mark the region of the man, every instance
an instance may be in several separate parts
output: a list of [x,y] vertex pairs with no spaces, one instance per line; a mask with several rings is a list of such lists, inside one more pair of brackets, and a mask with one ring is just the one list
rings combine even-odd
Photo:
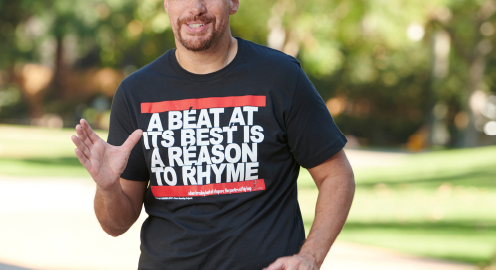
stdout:
[[[177,46],[124,80],[116,92],[112,107],[108,144],[96,135],[84,119],[76,128],[77,136],[72,136],[78,158],[96,182],[95,213],[104,231],[114,236],[125,233],[138,218],[143,204],[149,216],[142,226],[139,269],[318,269],[343,226],[350,208],[354,192],[353,173],[342,149],[346,140],[335,125],[323,102],[295,59],[280,52],[231,36],[228,17],[238,12],[239,0],[165,0],[164,5],[170,19]],[[314,223],[306,240],[297,198],[296,182],[300,166],[308,168],[319,190]]]

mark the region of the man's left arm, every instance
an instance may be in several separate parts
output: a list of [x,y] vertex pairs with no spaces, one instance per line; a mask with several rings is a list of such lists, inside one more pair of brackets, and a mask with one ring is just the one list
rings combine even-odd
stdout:
[[263,270],[310,270],[319,269],[323,262],[330,248],[341,231],[347,218],[353,200],[355,189],[355,185],[353,172],[349,163],[343,150],[342,150],[323,163],[308,170],[316,184],[319,191],[315,214],[315,218],[308,236],[299,253],[292,256],[280,258]]

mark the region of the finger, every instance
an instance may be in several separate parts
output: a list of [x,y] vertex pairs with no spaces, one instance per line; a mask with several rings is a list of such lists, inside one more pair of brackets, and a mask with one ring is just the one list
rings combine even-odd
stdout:
[[[283,269],[287,270],[296,270],[300,269],[299,264],[289,263],[288,264],[286,267],[286,268]],[[300,268],[303,269],[305,268]]]
[[85,119],[81,119],[80,122],[83,129],[86,134],[93,143],[100,139],[100,138],[92,129],[89,124]]
[[91,152],[90,150],[77,136],[73,135],[72,134],[71,138],[73,142],[77,147],[84,155],[88,160],[91,154]]
[[263,270],[283,270],[284,264],[284,260],[280,258],[281,259],[278,259],[273,263]]
[[131,151],[136,144],[139,140],[143,134],[143,131],[139,129],[138,129],[134,131],[123,144],[121,147],[125,154],[129,155]]
[[91,168],[91,163],[84,155],[81,150],[80,150],[76,148],[75,151],[77,157],[81,164],[89,171]]
[[78,124],[76,127],[76,132],[80,140],[89,148],[93,145],[93,143],[88,137],[84,131],[81,125]]

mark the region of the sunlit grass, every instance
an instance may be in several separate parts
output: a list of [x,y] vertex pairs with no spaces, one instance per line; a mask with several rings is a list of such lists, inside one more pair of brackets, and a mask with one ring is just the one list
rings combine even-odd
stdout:
[[[61,176],[84,177],[89,175],[86,171],[80,164],[74,152],[75,147],[71,140],[71,135],[76,134],[75,129],[56,129],[38,128],[23,126],[0,125],[0,175],[21,176]],[[107,132],[98,130],[95,132],[105,140],[107,137]]]
[[[392,167],[376,168],[355,168],[355,175],[357,186],[356,194],[347,224],[339,238],[343,240],[385,247],[417,255],[473,263],[489,263],[496,253],[496,165],[496,147],[486,147],[474,149],[452,150],[419,154],[406,157]],[[299,189],[300,202],[307,232],[314,217],[313,213],[317,192],[309,174],[306,170],[301,170]]]

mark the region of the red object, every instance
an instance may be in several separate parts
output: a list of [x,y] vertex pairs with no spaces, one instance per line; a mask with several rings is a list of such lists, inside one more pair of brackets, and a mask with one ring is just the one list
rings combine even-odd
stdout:
[[251,192],[256,191],[265,190],[265,184],[263,179],[254,180],[226,183],[221,183],[202,185],[173,186],[151,186],[152,193],[156,197],[195,197],[202,196],[221,195],[238,193]]
[[180,111],[192,109],[224,108],[231,107],[240,107],[245,106],[266,107],[266,97],[264,96],[246,95],[248,96],[215,97],[204,98],[167,101],[155,102],[141,103],[141,113],[157,113],[171,111]]

